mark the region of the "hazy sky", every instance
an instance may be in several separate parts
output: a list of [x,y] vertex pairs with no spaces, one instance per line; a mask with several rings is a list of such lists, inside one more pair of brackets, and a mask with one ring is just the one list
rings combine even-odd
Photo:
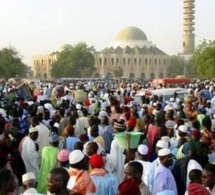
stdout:
[[[149,40],[159,48],[170,55],[182,52],[182,36],[183,0],[0,0],[0,48],[11,46],[15,47],[23,57],[23,61],[29,65],[32,65],[32,56],[37,55],[42,55],[50,53],[57,50],[62,45],[67,43],[71,44],[75,44],[79,42],[85,42],[89,45],[93,45],[98,51],[110,45],[119,31],[125,27],[130,26],[136,26],[145,32]],[[211,40],[215,40],[215,0],[196,0],[195,17],[196,46],[203,38]]]

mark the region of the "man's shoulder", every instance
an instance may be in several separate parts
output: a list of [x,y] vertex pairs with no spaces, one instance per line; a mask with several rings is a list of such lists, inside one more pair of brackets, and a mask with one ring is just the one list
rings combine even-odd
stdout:
[[44,130],[48,130],[49,132],[49,129],[43,124],[41,123],[35,127],[36,129],[41,130],[41,129]]

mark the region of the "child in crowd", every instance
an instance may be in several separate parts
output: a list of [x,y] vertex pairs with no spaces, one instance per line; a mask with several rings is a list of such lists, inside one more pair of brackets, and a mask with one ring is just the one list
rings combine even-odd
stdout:
[[202,185],[201,181],[201,177],[202,171],[198,169],[194,169],[190,171],[189,174],[190,183],[188,185],[187,190],[185,194],[186,195],[210,195],[210,192]]

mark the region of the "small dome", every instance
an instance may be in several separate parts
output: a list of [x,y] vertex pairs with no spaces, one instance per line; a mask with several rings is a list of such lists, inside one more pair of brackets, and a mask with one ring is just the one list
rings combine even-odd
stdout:
[[146,41],[147,39],[147,38],[144,32],[138,28],[136,27],[127,27],[123,29],[117,34],[117,35],[115,39],[117,41]]
[[71,49],[72,47],[73,46],[69,44],[65,44],[61,46],[60,46],[59,50],[62,51],[67,49]]

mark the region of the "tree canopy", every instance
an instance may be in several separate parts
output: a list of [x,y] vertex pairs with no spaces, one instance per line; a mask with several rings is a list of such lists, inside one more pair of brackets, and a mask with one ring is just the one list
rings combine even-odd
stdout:
[[215,41],[211,41],[203,40],[200,45],[198,45],[195,51],[195,53],[192,59],[192,62],[195,66],[196,72],[198,77],[206,77],[211,78],[215,76]]
[[177,76],[178,75],[183,75],[184,73],[184,68],[185,62],[183,58],[184,57],[174,55],[172,56],[171,57],[171,62],[169,67],[168,68],[168,77],[172,77],[173,78]]
[[52,64],[51,73],[52,76],[57,78],[62,77],[91,77],[95,69],[94,66],[94,56],[95,50],[93,46],[89,47],[84,43],[79,43],[71,47],[65,47],[58,55],[57,61]]
[[11,48],[4,48],[1,50],[0,51],[0,78],[9,79],[7,78],[22,77],[26,77],[28,74],[30,70],[30,67],[29,67],[23,63],[21,58],[19,55],[19,54],[14,48],[10,47]]

